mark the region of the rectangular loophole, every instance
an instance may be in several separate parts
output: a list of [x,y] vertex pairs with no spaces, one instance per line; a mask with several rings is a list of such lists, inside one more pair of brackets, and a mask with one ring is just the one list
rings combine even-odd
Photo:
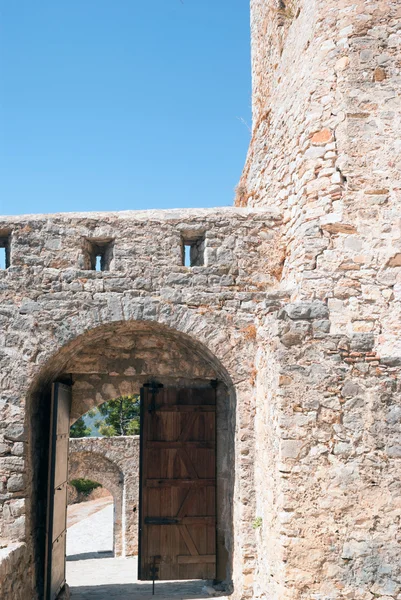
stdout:
[[187,267],[204,266],[205,240],[205,234],[199,235],[182,235],[182,264]]
[[84,243],[83,254],[84,252],[84,268],[87,270],[102,271],[106,271],[110,270],[114,254],[114,240],[110,238],[93,238],[91,239],[86,239]]
[[184,244],[184,266],[188,267],[192,266],[191,263],[191,259],[190,254],[191,246],[188,244]]
[[6,270],[10,265],[10,239],[11,237],[9,232],[0,232],[0,270]]

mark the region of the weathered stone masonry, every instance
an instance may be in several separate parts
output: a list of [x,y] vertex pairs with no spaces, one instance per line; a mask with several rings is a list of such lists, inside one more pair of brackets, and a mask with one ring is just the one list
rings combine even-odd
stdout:
[[276,315],[261,321],[258,329],[256,445],[256,486],[263,525],[259,528],[258,555],[255,588],[256,597],[329,600],[342,599],[401,598],[400,531],[400,425],[401,417],[399,368],[401,364],[400,305],[401,262],[400,181],[400,88],[401,8],[398,2],[387,0],[295,1],[252,0],[251,9],[254,125],[247,163],[238,189],[237,205],[279,207],[283,215],[282,242],[285,254],[280,287],[287,290],[292,302]]
[[[254,518],[253,469],[254,436],[252,424],[254,412],[255,315],[277,309],[281,295],[275,291],[275,251],[280,223],[278,211],[259,209],[221,209],[198,211],[169,211],[90,215],[64,215],[9,218],[2,221],[1,230],[8,233],[11,244],[11,266],[1,273],[3,345],[1,358],[2,412],[2,504],[1,537],[7,543],[24,539],[32,576],[26,575],[23,582],[34,598],[34,585],[40,590],[43,565],[43,533],[47,452],[45,440],[48,423],[48,383],[63,376],[73,382],[72,420],[111,396],[136,391],[150,376],[172,385],[209,384],[210,379],[218,379],[223,387],[218,392],[218,412],[220,508],[219,547],[228,556],[227,571],[222,576],[234,580],[235,589],[250,594],[248,579],[253,567]],[[114,240],[113,258],[107,271],[82,270],[88,239]],[[205,237],[204,266],[182,267],[182,239],[196,235]],[[27,593],[16,578],[14,593],[16,599]]]
[[[251,0],[253,96],[253,133],[246,165],[238,190],[236,209],[4,218],[0,233],[11,241],[11,266],[0,274],[1,308],[0,535],[8,549],[0,549],[0,592],[16,599],[35,596],[33,590],[40,578],[43,513],[40,490],[47,453],[39,437],[46,428],[48,382],[68,376],[74,384],[72,420],[113,395],[136,391],[151,375],[173,385],[202,385],[212,378],[219,378],[218,435],[224,449],[218,458],[220,490],[218,547],[228,555],[227,581],[233,580],[234,597],[281,600],[401,600],[400,521],[401,406],[399,373],[401,364],[400,82],[401,8],[394,0]],[[182,239],[196,241],[193,267],[182,266]],[[91,270],[95,255],[101,255],[106,271]],[[25,577],[3,577],[19,568]]]

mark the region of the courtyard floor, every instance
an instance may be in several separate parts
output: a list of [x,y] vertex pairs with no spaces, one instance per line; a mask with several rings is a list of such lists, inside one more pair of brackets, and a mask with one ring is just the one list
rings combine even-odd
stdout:
[[[113,504],[102,499],[88,503],[83,503],[69,508],[69,526],[67,534],[67,579],[71,592],[71,600],[162,600],[166,599],[187,600],[199,600],[212,597],[205,589],[206,583],[202,581],[156,582],[155,596],[152,596],[152,584],[147,582],[137,582],[137,558],[112,558],[113,536]],[[227,598],[220,596],[221,600]]]

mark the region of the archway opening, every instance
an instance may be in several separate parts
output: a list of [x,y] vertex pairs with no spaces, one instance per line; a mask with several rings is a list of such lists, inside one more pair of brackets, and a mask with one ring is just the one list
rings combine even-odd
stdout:
[[[51,386],[54,381],[64,382],[72,388],[70,419],[71,424],[90,410],[118,397],[137,395],[146,383],[157,381],[167,389],[182,389],[205,388],[216,381],[216,519],[216,563],[215,580],[231,583],[232,574],[232,507],[234,480],[234,463],[235,399],[234,388],[224,368],[205,346],[186,335],[152,322],[119,322],[91,330],[70,342],[49,360],[33,386],[30,401],[32,480],[31,530],[34,539],[37,582],[39,593],[43,593],[44,583],[43,577],[46,545],[45,526],[46,521],[48,472],[46,467],[49,457],[49,413]],[[125,525],[128,545],[133,540],[125,514],[138,509],[138,502],[123,497],[122,521]]]
[[67,530],[66,559],[73,562],[114,556],[115,540],[115,503],[112,493],[95,480],[81,478],[69,480],[69,494],[67,512]]

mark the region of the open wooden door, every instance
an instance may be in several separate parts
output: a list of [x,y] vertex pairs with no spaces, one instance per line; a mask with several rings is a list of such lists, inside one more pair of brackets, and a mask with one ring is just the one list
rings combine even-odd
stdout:
[[216,394],[215,388],[160,388],[152,384],[141,389],[141,442],[140,489],[139,580],[147,580],[214,579],[216,572]]
[[46,542],[45,583],[45,600],[55,600],[65,583],[66,537],[67,493],[69,439],[71,396],[71,387],[60,383],[54,383],[52,387],[50,434],[49,463],[48,492]]

